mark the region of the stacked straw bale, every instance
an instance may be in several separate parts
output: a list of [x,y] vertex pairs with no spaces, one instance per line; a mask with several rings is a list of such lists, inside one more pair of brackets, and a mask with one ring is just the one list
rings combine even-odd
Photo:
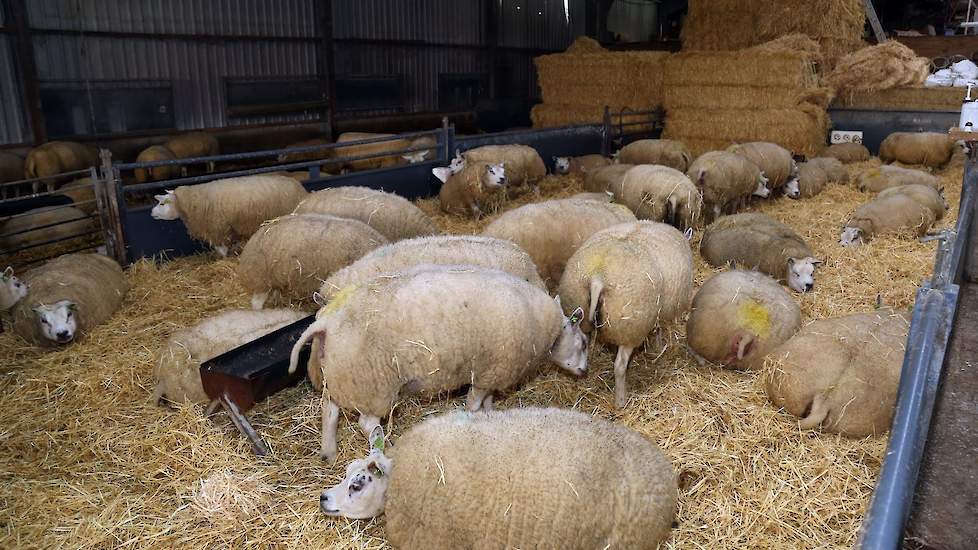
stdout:
[[874,110],[910,111],[952,112],[960,112],[965,92],[964,88],[942,87],[898,87],[884,90],[872,91],[847,91],[837,96],[833,103],[833,107]]
[[669,54],[665,52],[609,52],[602,49],[593,40],[580,38],[564,53],[546,55],[534,58],[544,103],[533,108],[532,116],[535,127],[546,127],[572,124],[601,122],[604,107],[609,106],[615,113],[626,108],[638,111],[656,108],[661,105],[662,77],[663,62]]
[[722,149],[734,143],[757,141],[775,142],[795,153],[808,156],[815,155],[824,145],[829,123],[826,109],[832,96],[830,89],[819,86],[814,64],[820,53],[813,42],[800,36],[800,40],[810,43],[792,51],[785,47],[785,41],[734,52],[692,52],[676,54],[665,63],[665,80],[663,100],[667,115],[663,137],[683,141],[696,156],[711,150]]
[[922,86],[929,73],[930,62],[928,58],[919,57],[910,48],[895,40],[890,40],[880,44],[863,48],[840,59],[832,71],[825,75],[825,82],[838,91],[874,91],[907,86]]

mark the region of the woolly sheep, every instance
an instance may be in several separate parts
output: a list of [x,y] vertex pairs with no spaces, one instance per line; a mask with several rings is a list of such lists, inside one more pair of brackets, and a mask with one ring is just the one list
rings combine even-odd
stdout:
[[[213,135],[203,132],[191,132],[173,137],[161,145],[153,145],[141,152],[136,161],[138,163],[215,156],[221,153],[218,141]],[[174,178],[179,175],[186,176],[189,168],[185,165],[168,165],[147,169],[141,168],[134,171],[137,182],[158,181]],[[207,172],[215,172],[215,162],[207,163]]]
[[[72,206],[50,206],[29,210],[0,222],[0,250],[8,251],[19,248],[41,246],[45,243],[59,239],[67,240],[72,237],[88,236],[98,229],[98,223],[85,212]],[[57,245],[64,242],[51,243]]]
[[204,391],[199,370],[202,363],[276,330],[305,316],[304,313],[288,309],[268,309],[260,311],[242,310],[230,310],[207,318],[193,326],[179,330],[172,334],[156,353],[154,372],[156,385],[153,396],[154,404],[164,397],[171,401],[181,403],[206,403],[210,400]]
[[281,217],[263,224],[250,238],[241,253],[237,273],[240,284],[250,294],[253,309],[261,309],[272,294],[288,302],[310,299],[324,278],[355,261],[377,247],[389,243],[382,234],[361,221],[320,214],[294,214]]
[[647,164],[666,166],[685,173],[692,161],[692,156],[684,144],[678,141],[665,139],[641,139],[628,144],[620,149],[616,158],[616,163],[640,165]]
[[936,190],[941,188],[941,181],[938,177],[923,171],[895,166],[888,166],[884,165],[866,170],[860,173],[857,178],[857,187],[860,191],[876,193],[888,188],[904,185],[916,184],[928,186]]
[[614,186],[619,186],[625,175],[635,165],[627,164],[612,164],[607,166],[595,168],[586,172],[583,186],[586,191],[599,193],[610,192]]
[[[378,154],[406,149],[411,147],[411,141],[403,138],[398,138],[379,142],[335,148],[334,153],[336,157],[352,157]],[[399,155],[395,154],[345,162],[341,168],[353,171],[357,171],[391,167],[400,165],[405,162]],[[384,137],[389,138],[395,138],[396,134],[381,133],[345,132],[338,137],[336,144]]]
[[72,200],[74,207],[88,214],[93,214],[97,212],[97,202],[95,194],[95,183],[91,177],[86,177],[75,180],[62,186],[58,189],[59,193],[66,196]]
[[432,219],[411,202],[398,195],[362,187],[345,186],[326,189],[309,194],[295,209],[296,214],[312,213],[323,214],[358,220],[371,226],[391,241],[439,233],[438,227]]
[[559,290],[565,312],[572,311],[579,306],[588,310],[588,320],[602,341],[617,346],[615,365],[615,400],[617,407],[622,408],[627,403],[626,370],[632,353],[655,330],[678,317],[687,310],[693,290],[693,258],[689,245],[682,233],[668,225],[647,221],[638,221],[614,226],[595,233],[571,257],[560,281]]
[[49,347],[68,344],[111,317],[120,306],[128,291],[129,287],[119,264],[104,255],[90,254],[72,254],[61,256],[25,273],[22,280],[28,287],[28,295],[15,304],[11,312],[14,332],[32,344]]
[[846,164],[850,163],[868,161],[871,155],[869,151],[864,145],[857,143],[842,143],[838,144],[833,144],[829,146],[822,152],[821,157],[827,157],[834,158]]
[[765,385],[771,403],[800,418],[800,428],[806,430],[821,426],[823,431],[858,437],[883,433],[889,428],[901,372],[909,326],[908,315],[885,308],[875,312],[861,313],[814,321],[771,353]]
[[[173,153],[176,158],[181,159],[202,157],[215,156],[220,154],[220,146],[215,136],[205,132],[190,132],[172,137],[164,143],[164,146]],[[213,172],[213,165],[209,169]]]
[[536,188],[537,184],[547,173],[544,161],[533,147],[516,144],[509,145],[490,145],[474,148],[464,152],[462,156],[465,162],[484,162],[496,164],[500,163],[504,165],[508,184],[511,188]]
[[279,175],[254,175],[216,180],[199,185],[183,186],[155,197],[158,203],[151,211],[152,218],[159,220],[183,220],[189,234],[194,239],[206,242],[215,248],[222,257],[227,255],[229,247],[250,237],[265,221],[290,213],[307,194],[303,186],[292,178]]
[[575,157],[553,157],[554,165],[554,173],[561,175],[583,175],[597,168],[611,165],[611,160],[599,154],[591,154]]
[[934,168],[942,167],[950,160],[955,148],[955,141],[945,133],[931,132],[896,132],[890,134],[882,141],[879,151],[879,156],[882,162],[898,161],[904,164],[922,165]]
[[3,272],[0,272],[0,313],[3,313],[11,309],[16,303],[27,295],[28,289],[26,285],[17,278],[14,274],[13,268],[8,266]]
[[[278,162],[283,163],[293,163],[318,160],[326,160],[333,157],[333,150],[326,148],[306,152],[296,153],[282,153],[277,158]],[[332,143],[324,138],[313,138],[289,144],[287,147],[289,149],[328,145]],[[325,165],[320,168],[322,170],[326,169],[331,165]]]
[[745,207],[753,194],[765,197],[769,194],[766,180],[757,166],[739,155],[721,151],[704,153],[694,161],[687,172],[689,178],[701,192],[705,209],[712,219],[718,218],[724,213],[733,213]]
[[587,339],[578,326],[583,313],[579,311],[570,319],[564,316],[559,303],[543,290],[502,271],[465,266],[418,265],[398,274],[389,274],[341,291],[339,295],[318,312],[316,321],[301,335],[292,351],[289,370],[294,373],[301,347],[314,338],[320,363],[309,368],[320,369],[327,392],[323,406],[322,457],[333,459],[336,453],[336,433],[339,407],[360,412],[359,424],[367,436],[379,423],[379,419],[389,414],[400,395],[418,393],[435,394],[471,384],[467,401],[468,410],[491,409],[494,391],[505,390],[534,374],[546,358],[573,373],[583,377],[587,366]]
[[436,154],[437,140],[431,135],[419,137],[409,140],[411,148],[426,146],[431,148],[408,153],[402,155],[402,159],[412,164],[419,163],[431,158],[433,161]]
[[786,291],[775,281],[760,272],[733,270],[714,275],[699,290],[693,300],[686,331],[688,345],[695,358],[702,364],[707,361],[729,368],[745,370],[756,370],[762,368],[764,356],[787,340],[801,327],[801,309]]
[[[26,178],[47,178],[48,188],[52,187],[58,175],[67,172],[83,170],[98,164],[98,154],[94,147],[74,142],[62,141],[52,141],[31,149],[26,158],[24,171]],[[38,192],[39,186],[35,182],[34,192]]]
[[537,267],[540,275],[549,287],[555,287],[559,282],[567,261],[590,236],[599,231],[617,224],[636,220],[635,216],[625,206],[580,199],[559,199],[530,204],[505,212],[485,228],[483,235],[512,241],[529,253]]
[[489,209],[502,197],[506,182],[506,174],[503,164],[492,164],[481,162],[464,163],[458,173],[453,173],[451,167],[434,167],[431,172],[443,183],[438,194],[441,209],[446,213],[460,215],[470,215],[477,219],[481,218],[484,209]]
[[749,142],[730,146],[727,151],[741,156],[754,163],[767,179],[767,186],[772,192],[782,188],[797,176],[797,165],[793,159],[790,151],[776,144],[767,142]]
[[573,199],[592,200],[600,202],[612,202],[614,197],[609,191],[604,193],[580,193],[573,195],[569,198]]
[[809,160],[808,164],[816,165],[825,172],[828,182],[836,184],[849,184],[849,174],[842,162],[835,158],[829,157],[817,157]]
[[637,218],[667,223],[681,229],[692,227],[701,216],[702,198],[699,191],[689,178],[681,172],[666,166],[656,165],[638,165],[627,172],[620,184],[612,187],[615,200],[632,210]]
[[[148,168],[139,168],[134,171],[135,180],[139,183],[143,183],[149,181],[160,181],[170,179],[178,176],[180,172],[180,167],[175,165],[165,165]],[[136,159],[136,163],[147,163],[152,162],[176,160],[176,156],[168,149],[162,145],[153,145],[140,152]]]
[[822,169],[821,165],[816,163],[805,162],[798,165],[797,177],[790,181],[785,186],[785,194],[790,198],[796,199],[803,198],[810,198],[821,193],[829,181],[828,174]]
[[852,246],[868,243],[875,235],[912,231],[919,237],[925,235],[937,218],[933,210],[901,192],[881,198],[878,197],[858,207],[843,228],[840,237],[840,244],[844,246]]
[[396,548],[439,550],[462,548],[553,548],[589,550],[605,548],[654,549],[668,537],[676,513],[678,492],[676,471],[658,447],[640,434],[619,424],[576,411],[553,408],[520,408],[486,413],[455,411],[425,420],[399,438],[389,457],[384,453],[383,432],[379,428],[371,438],[375,445],[368,456],[350,463],[343,481],[322,493],[319,506],[326,515],[366,519],[385,513],[387,537]]
[[792,289],[798,292],[811,291],[814,285],[814,272],[822,262],[814,257],[812,251],[805,242],[793,229],[764,214],[754,213],[742,213],[721,218],[706,228],[700,246],[701,255],[710,264],[719,267],[729,264],[734,264],[750,269],[755,269],[787,284]]
[[880,192],[876,197],[882,199],[890,196],[903,194],[907,196],[930,209],[934,214],[937,220],[942,219],[948,210],[949,206],[943,194],[943,189],[936,191],[932,188],[924,185],[918,185],[914,184],[888,188]]

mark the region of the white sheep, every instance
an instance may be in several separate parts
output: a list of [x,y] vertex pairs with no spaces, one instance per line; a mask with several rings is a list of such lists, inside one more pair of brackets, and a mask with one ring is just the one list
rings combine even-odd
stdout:
[[780,281],[786,282],[790,288],[798,292],[809,292],[814,286],[815,269],[823,263],[816,258],[804,240],[791,228],[764,214],[754,213],[742,213],[721,218],[707,227],[701,240],[700,251],[704,259],[712,265],[719,267],[729,264],[734,264],[750,269],[756,269]]
[[895,132],[888,135],[880,144],[879,153],[880,160],[884,162],[898,161],[905,164],[922,165],[934,168],[942,167],[951,159],[955,146],[955,142],[947,133],[937,132]]
[[882,198],[878,197],[858,207],[842,229],[839,242],[843,246],[854,246],[867,243],[876,235],[891,233],[911,232],[919,237],[925,235],[938,218],[932,208],[903,193],[897,193]]
[[751,195],[767,197],[769,193],[766,179],[757,166],[742,156],[722,151],[713,151],[701,155],[690,166],[686,174],[702,194],[704,206],[713,219],[719,218],[724,213],[732,213],[746,207]]
[[585,178],[583,188],[588,192],[602,193],[611,192],[614,187],[619,186],[625,175],[629,170],[635,166],[630,164],[610,164],[612,165],[598,167],[588,170],[584,174]]
[[438,233],[438,228],[434,221],[412,202],[398,195],[364,187],[345,186],[325,189],[310,194],[298,205],[293,213],[299,214],[316,213],[358,220],[374,228],[389,240],[393,241]]
[[610,190],[614,195],[616,202],[623,204],[633,211],[637,218],[667,223],[681,229],[693,227],[700,218],[702,209],[702,197],[699,190],[684,173],[666,166],[656,165],[638,165],[627,171],[619,185],[612,186]]
[[[49,190],[53,190],[53,186],[60,174],[87,169],[98,164],[98,154],[96,148],[90,145],[66,141],[51,141],[34,148],[29,152],[25,160],[24,172],[27,179],[44,178]],[[36,194],[40,187],[36,181],[33,185],[33,190]]]
[[437,167],[432,169],[432,173],[442,182],[438,197],[442,211],[451,214],[470,215],[476,219],[481,218],[484,209],[488,209],[500,200],[507,182],[504,164],[491,164],[483,162],[463,162],[447,167]]
[[339,407],[360,412],[359,424],[367,435],[391,410],[400,395],[419,393],[435,394],[471,384],[466,405],[470,410],[491,409],[494,391],[505,390],[536,373],[546,358],[580,377],[587,371],[587,339],[579,327],[583,310],[567,319],[556,301],[543,290],[505,272],[471,266],[444,266],[420,265],[396,274],[387,274],[343,291],[318,312],[316,321],[301,335],[292,351],[289,370],[294,373],[302,345],[315,338],[320,365],[309,365],[313,369],[320,368],[328,394],[323,407],[322,455],[331,460],[335,455]]
[[514,189],[530,189],[537,190],[538,183],[547,173],[544,161],[533,147],[517,144],[507,145],[488,145],[470,149],[461,154],[463,163],[470,162],[482,162],[504,165],[507,182],[510,192]]
[[9,251],[20,248],[39,247],[47,243],[53,246],[63,245],[67,242],[80,242],[72,237],[90,238],[98,228],[98,224],[94,218],[82,210],[71,206],[49,206],[30,210],[4,220],[0,220],[0,249]]
[[554,173],[560,175],[583,175],[597,168],[605,166],[611,165],[611,160],[599,154],[591,154],[575,157],[569,157],[565,156],[559,157],[553,157],[554,167]]
[[230,247],[249,238],[266,221],[290,213],[307,194],[302,185],[291,177],[277,175],[254,175],[216,180],[198,185],[184,186],[154,197],[159,203],[150,211],[153,218],[159,220],[182,220],[192,238],[207,242],[223,257],[227,256]]
[[935,189],[940,189],[942,185],[940,178],[924,171],[896,166],[883,165],[865,170],[858,175],[856,184],[859,191],[876,193],[888,188],[914,184],[925,185]]
[[787,183],[784,188],[786,196],[793,199],[806,198],[810,198],[817,195],[822,192],[829,181],[829,176],[822,167],[822,163],[808,162],[804,162],[797,165],[797,173],[796,177]]
[[0,275],[0,313],[3,313],[11,309],[16,303],[27,295],[29,288],[15,276],[13,268],[8,266]]
[[687,310],[693,290],[693,258],[688,242],[679,231],[668,225],[647,221],[639,221],[612,226],[593,235],[571,256],[560,282],[559,291],[566,311],[572,311],[579,306],[587,309],[589,324],[603,342],[618,346],[615,364],[615,401],[618,408],[624,407],[627,401],[626,372],[632,352],[644,343],[651,333],[680,316]]
[[668,537],[676,512],[678,492],[676,471],[658,447],[640,434],[621,425],[576,411],[552,408],[521,408],[483,413],[456,411],[426,419],[399,438],[389,457],[385,454],[383,431],[378,428],[371,437],[374,446],[367,457],[347,465],[345,479],[320,495],[320,508],[327,516],[364,519],[386,514],[385,533],[394,547],[437,550],[457,548],[558,548],[570,550],[589,550],[606,548],[653,549]]
[[[219,143],[214,135],[204,132],[191,132],[172,137],[162,145],[153,145],[141,152],[135,161],[139,163],[215,156],[220,154]],[[165,165],[148,169],[140,168],[134,171],[137,182],[158,181],[172,178],[178,175],[186,176],[189,168],[185,165]],[[207,172],[214,172],[216,167],[212,160],[207,165]]]
[[767,179],[768,189],[773,192],[781,189],[797,177],[797,166],[790,151],[776,144],[767,142],[750,142],[731,146],[726,151],[742,156],[756,165]]
[[97,254],[71,254],[61,256],[25,273],[23,281],[28,287],[28,294],[13,306],[11,313],[14,332],[32,344],[50,347],[69,343],[111,317],[120,306],[128,291],[129,287],[121,267],[113,259]]
[[877,198],[883,199],[890,196],[899,195],[906,195],[921,204],[929,208],[934,214],[937,220],[942,219],[950,207],[943,193],[943,187],[936,190],[930,186],[915,184],[886,188],[878,194]]
[[657,165],[666,166],[684,173],[689,167],[692,161],[692,156],[689,150],[682,142],[666,139],[642,139],[627,144],[618,151],[615,157],[615,163],[639,165]]

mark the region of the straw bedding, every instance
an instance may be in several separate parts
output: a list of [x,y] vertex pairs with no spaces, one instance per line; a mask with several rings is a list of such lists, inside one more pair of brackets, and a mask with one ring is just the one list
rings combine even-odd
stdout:
[[[255,458],[224,416],[202,419],[199,407],[161,408],[149,404],[154,352],[170,333],[226,308],[247,307],[248,298],[234,280],[235,260],[202,255],[157,265],[140,261],[127,272],[132,289],[120,313],[66,350],[43,354],[8,333],[0,335],[3,377],[0,392],[0,502],[5,512],[0,537],[1,548],[385,548],[383,521],[328,520],[318,510],[318,492],[341,479],[345,464],[365,451],[363,438],[351,417],[340,420],[340,456],[337,465],[323,464],[317,456],[320,396],[306,384],[279,393],[253,410],[250,417],[274,451],[270,458]],[[498,401],[500,408],[534,405],[572,407],[624,423],[660,444],[680,473],[679,522],[665,548],[850,548],[883,459],[885,438],[847,439],[834,435],[798,431],[790,416],[769,406],[759,375],[699,367],[675,344],[657,358],[658,348],[637,353],[628,372],[631,400],[623,412],[614,411],[612,353],[599,347],[592,354],[592,373],[584,380],[574,380],[551,370]],[[825,261],[814,294],[797,296],[806,320],[873,308],[878,292],[886,304],[909,308],[918,284],[931,270],[935,245],[880,237],[863,248],[843,249],[837,245],[838,229],[856,205],[869,198],[851,188],[833,185],[809,201],[776,200],[756,208],[798,229]],[[395,437],[428,415],[463,405],[462,397],[408,402],[397,405],[392,431]],[[448,217],[439,211],[437,200],[424,200],[419,205],[449,232],[477,232],[494,218],[478,221]],[[541,184],[545,199],[580,193],[580,182],[569,178],[547,177]],[[959,199],[961,167],[941,171],[952,205]],[[714,272],[696,255],[696,286]],[[534,199],[528,194],[506,206],[510,208]],[[879,161],[847,166],[853,173]],[[675,329],[672,342],[682,344],[681,326]],[[953,224],[954,211],[942,223]]]

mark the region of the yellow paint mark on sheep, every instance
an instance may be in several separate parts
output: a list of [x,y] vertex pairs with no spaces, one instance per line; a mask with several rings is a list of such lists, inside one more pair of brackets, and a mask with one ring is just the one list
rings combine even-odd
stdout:
[[353,293],[357,290],[358,285],[349,285],[339,290],[333,298],[320,310],[320,314],[330,314],[337,311],[346,305]]
[[586,275],[591,276],[604,272],[607,268],[609,252],[609,247],[601,247],[590,254],[585,258],[584,269]]
[[737,313],[737,324],[749,330],[760,337],[765,338],[770,335],[771,323],[770,314],[766,307],[758,301],[752,300],[748,300],[739,306]]

